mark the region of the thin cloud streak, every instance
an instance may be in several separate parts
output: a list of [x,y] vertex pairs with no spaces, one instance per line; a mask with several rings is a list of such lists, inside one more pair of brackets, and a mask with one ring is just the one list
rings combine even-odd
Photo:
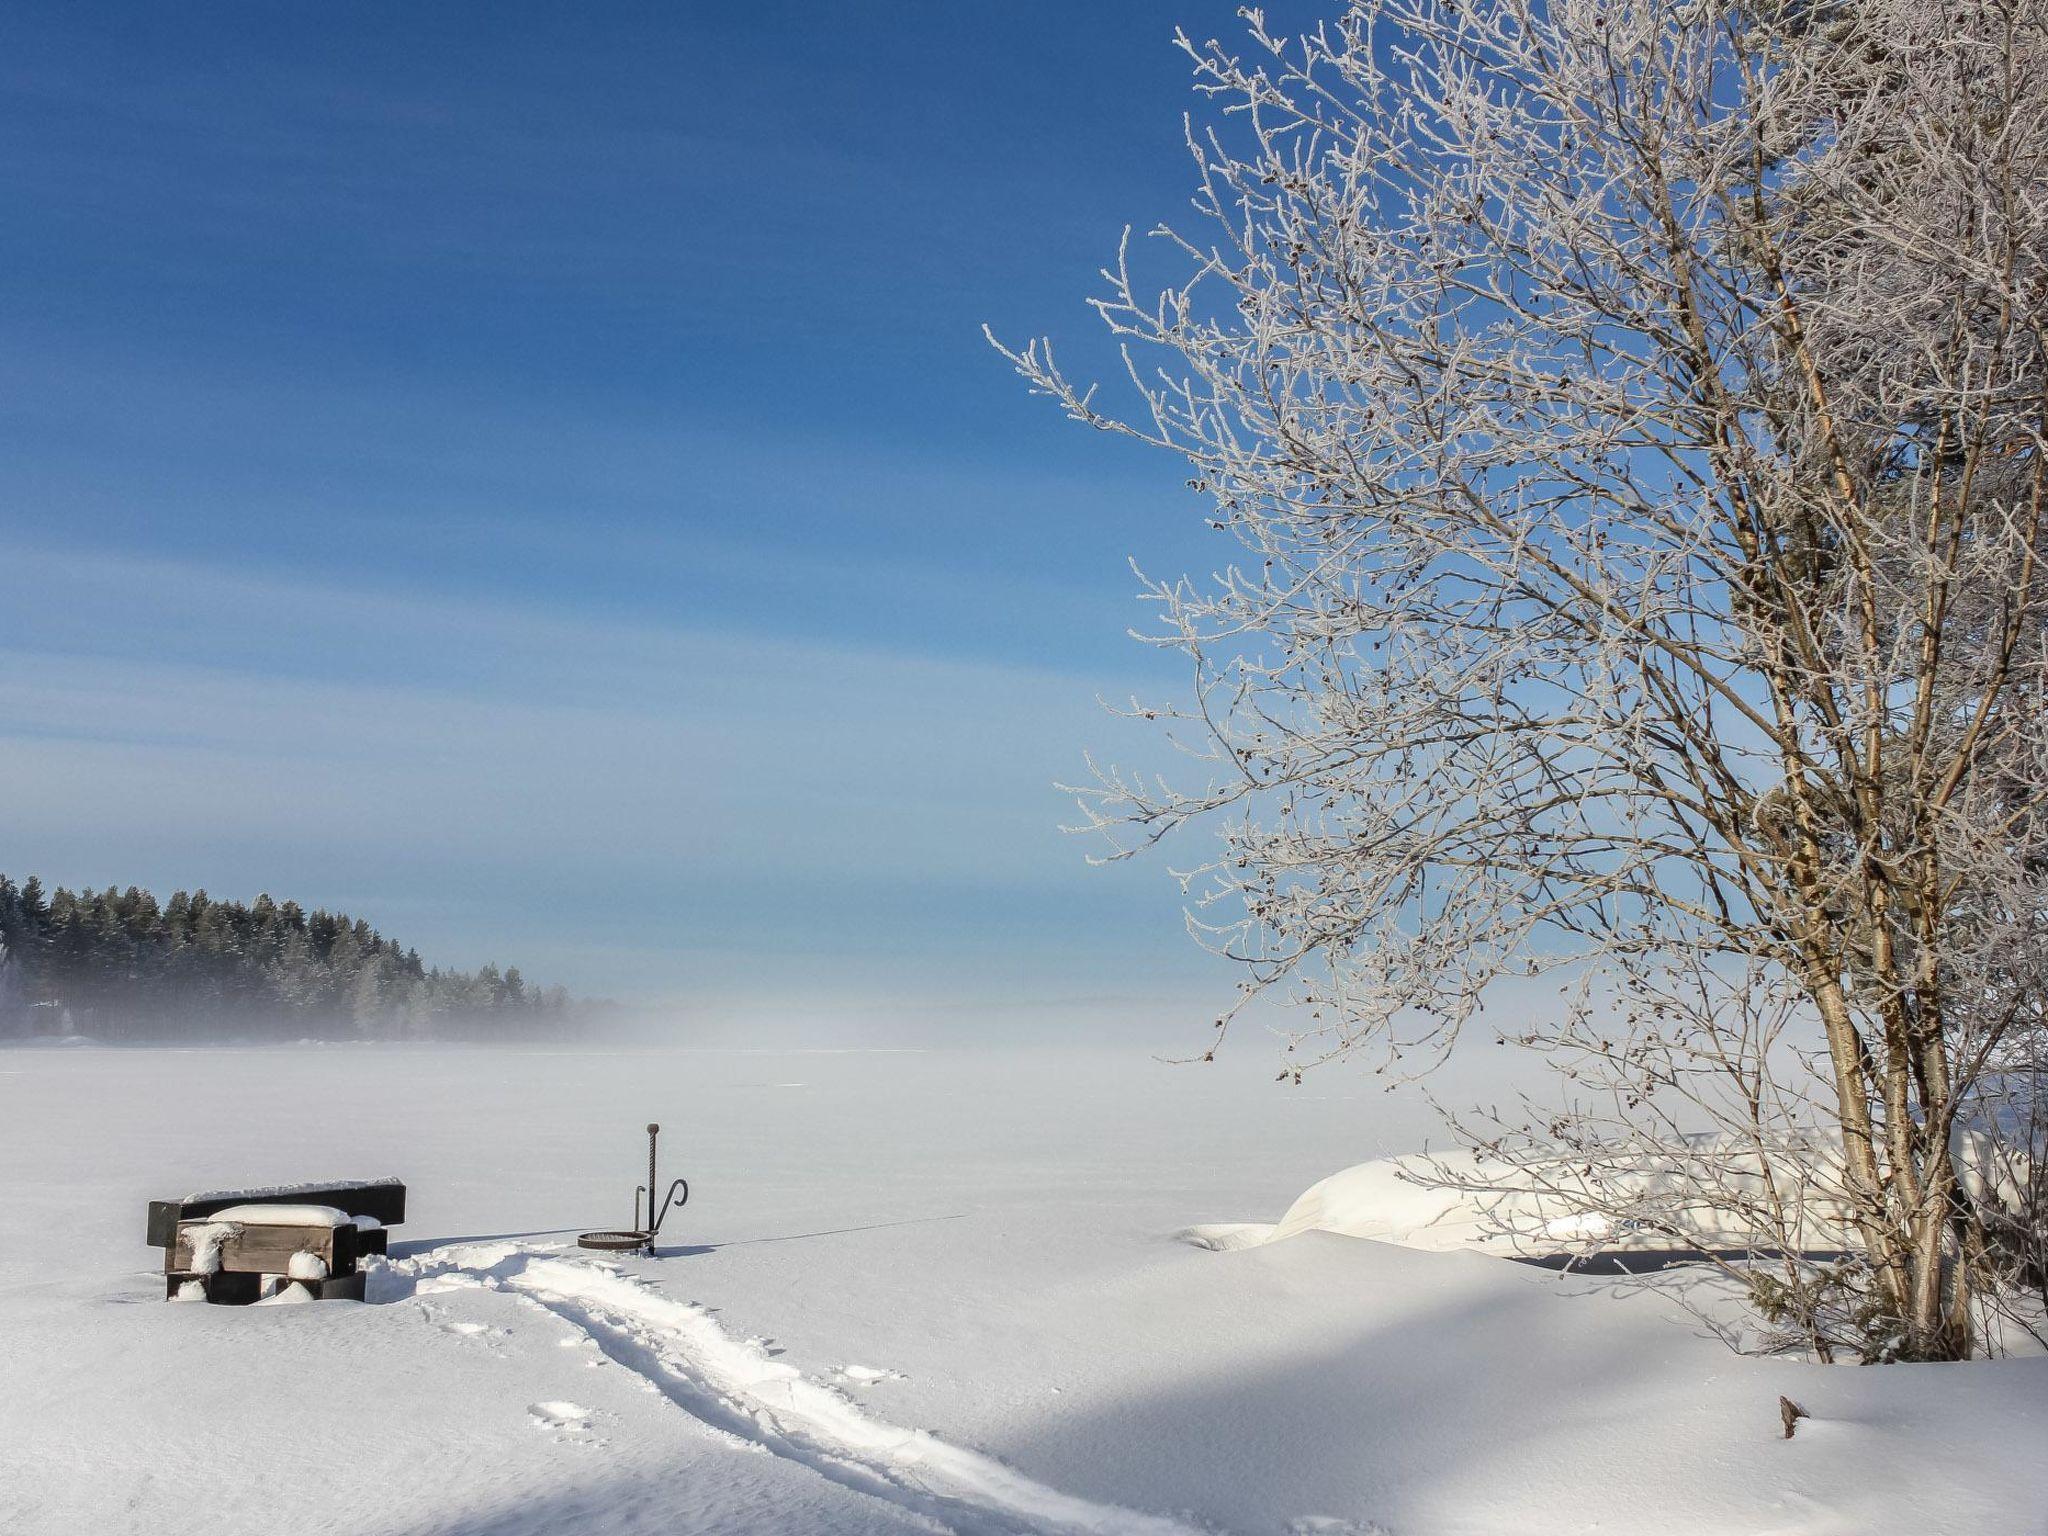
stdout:
[[[599,620],[487,602],[430,602],[169,562],[16,554],[0,587],[30,637],[59,613],[129,614],[134,622],[99,656],[16,644],[0,652],[0,766],[10,864],[61,878],[269,888],[310,901],[346,901],[454,964],[496,956],[592,990],[668,998],[756,991],[763,1007],[795,986],[828,995],[839,976],[875,1009],[944,991],[994,1000],[1027,989],[1127,986],[1133,974],[1188,976],[1156,869],[1132,903],[1130,877],[1084,870],[1080,846],[1055,830],[1064,808],[1051,783],[1077,766],[1079,744],[1116,735],[1093,705],[1096,681],[1058,671]],[[609,956],[589,949],[591,925],[624,936]],[[137,634],[169,636],[164,659],[144,659]],[[580,910],[574,930],[554,915],[563,903]]]

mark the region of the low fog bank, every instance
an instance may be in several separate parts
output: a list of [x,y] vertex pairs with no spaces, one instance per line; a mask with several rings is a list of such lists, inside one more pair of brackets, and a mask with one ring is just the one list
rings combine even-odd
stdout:
[[[1454,1057],[1419,1085],[1373,1050],[1322,1062],[1323,1043],[1296,1039],[1306,1014],[1279,1002],[1261,1001],[1240,1012],[1212,1061],[1201,1059],[1217,1040],[1216,1009],[1230,999],[1230,988],[1157,988],[1120,994],[1029,989],[1021,995],[977,995],[967,986],[886,995],[861,974],[827,986],[813,972],[800,984],[621,1002],[562,1000],[555,1007],[532,1005],[548,995],[527,991],[524,1002],[508,1007],[501,977],[490,1006],[413,1015],[384,1011],[361,1017],[345,1009],[176,1006],[133,992],[113,1019],[62,1008],[31,1008],[26,1031],[18,1011],[0,1035],[0,1047],[344,1048],[437,1046],[659,1055],[667,1053],[987,1056],[1090,1076],[1099,1071],[1182,1085],[1188,1091],[1264,1085],[1277,1097],[1352,1102],[1363,1129],[1400,1130],[1387,1149],[1404,1150],[1449,1139],[1429,1097],[1450,1108],[1511,1103],[1553,1087],[1539,1062],[1518,1048],[1496,1046],[1493,1019],[1480,1022]],[[1499,1023],[1512,1026],[1555,999],[1519,988],[1502,998]]]
[[604,1041],[606,1012],[602,1005],[575,1005],[563,1015],[441,1015],[422,1026],[364,1030],[348,1018],[322,1020],[296,1015],[256,1016],[233,1012],[138,1009],[110,1018],[79,1014],[65,1007],[39,1008],[6,1021],[0,1032],[0,1049],[111,1047],[199,1047],[448,1044],[505,1045]]

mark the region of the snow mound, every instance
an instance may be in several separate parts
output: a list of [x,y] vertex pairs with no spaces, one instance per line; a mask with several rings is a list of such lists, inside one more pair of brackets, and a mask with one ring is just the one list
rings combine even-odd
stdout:
[[1198,1224],[1177,1233],[1179,1240],[1210,1251],[1229,1252],[1261,1246],[1317,1230],[1436,1252],[1498,1247],[1498,1239],[1489,1229],[1492,1217],[1499,1216],[1498,1201],[1462,1190],[1417,1181],[1437,1177],[1421,1157],[1372,1160],[1349,1167],[1316,1183],[1294,1200],[1277,1223],[1231,1222]]
[[[1746,1246],[1759,1236],[1736,1215],[1701,1202],[1693,1192],[1709,1183],[1751,1195],[1760,1210],[1764,1204],[1763,1166],[1752,1144],[1704,1135],[1630,1166],[1605,1168],[1598,1190],[1573,1158],[1538,1166],[1512,1164],[1470,1152],[1396,1157],[1360,1163],[1319,1181],[1296,1199],[1276,1224],[1216,1223],[1185,1228],[1180,1240],[1214,1251],[1234,1251],[1321,1230],[1436,1252],[1468,1250],[1525,1258],[1593,1248],[1644,1250]],[[1823,1141],[1791,1144],[1771,1158],[1774,1168],[1803,1167],[1806,1199],[1792,1235],[1804,1248],[1833,1249],[1849,1245],[1847,1203],[1837,1195],[1842,1179],[1839,1151]],[[1957,1139],[1965,1185],[1973,1195],[2005,1195],[1994,1162],[1975,1138]]]
[[236,1229],[229,1223],[211,1222],[194,1230],[190,1237],[191,1255],[188,1268],[195,1275],[211,1275],[219,1272],[222,1261],[222,1249],[227,1240],[234,1235]]
[[[1274,1242],[1318,1229],[1437,1253],[1497,1245],[1488,1232],[1490,1224],[1505,1217],[1519,1231],[1544,1225],[1563,1211],[1541,1212],[1541,1197],[1482,1194],[1420,1182],[1437,1176],[1425,1159],[1413,1156],[1360,1163],[1323,1179],[1299,1196],[1261,1241]],[[1477,1159],[1465,1157],[1468,1170],[1478,1174]]]

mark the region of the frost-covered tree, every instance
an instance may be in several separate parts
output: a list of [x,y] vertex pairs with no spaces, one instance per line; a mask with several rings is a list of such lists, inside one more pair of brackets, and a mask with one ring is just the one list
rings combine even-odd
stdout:
[[[1819,1350],[1934,1359],[1969,1353],[1984,1291],[2013,1279],[2032,1165],[1997,1105],[2042,1072],[2048,653],[2040,562],[2048,441],[2048,0],[1362,0],[1307,37],[1277,36],[1254,10],[1242,45],[1182,41],[1206,104],[1188,131],[1200,179],[1192,227],[1156,230],[1177,272],[1147,284],[1127,242],[1095,307],[1123,344],[1137,406],[1114,410],[1064,372],[1043,340],[1006,354],[1074,418],[1172,451],[1247,554],[1212,580],[1147,582],[1160,642],[1193,661],[1193,696],[1154,711],[1205,764],[1184,783],[1104,769],[1083,797],[1090,824],[1128,855],[1193,822],[1221,830],[1217,854],[1184,876],[1198,930],[1248,967],[1247,994],[1292,988],[1306,1009],[1297,1062],[1380,1047],[1418,1068],[1449,1050],[1503,978],[1553,977],[1558,1011],[1498,1031],[1552,1056],[1568,1083],[1563,1106],[1474,1125],[1483,1180],[1536,1185],[1601,1223],[1778,1260],[1741,1266],[1764,1307]],[[1806,1257],[1830,1237],[1855,1251],[1848,1264]]]

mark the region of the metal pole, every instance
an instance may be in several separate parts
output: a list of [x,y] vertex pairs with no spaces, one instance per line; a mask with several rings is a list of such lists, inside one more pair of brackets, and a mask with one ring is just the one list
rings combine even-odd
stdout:
[[650,1255],[653,1251],[654,1227],[656,1222],[655,1201],[658,1188],[656,1165],[657,1142],[660,1129],[659,1124],[650,1122],[647,1127],[649,1138],[649,1161],[646,1229],[648,1233],[647,1250]]

